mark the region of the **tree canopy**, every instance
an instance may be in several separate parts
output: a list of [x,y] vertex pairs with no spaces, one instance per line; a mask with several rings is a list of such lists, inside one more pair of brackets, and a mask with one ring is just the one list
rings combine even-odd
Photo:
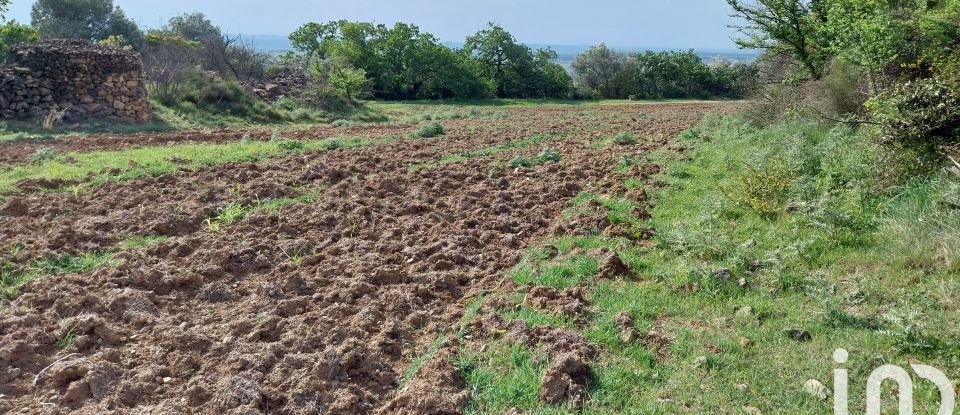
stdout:
[[68,38],[98,41],[114,36],[121,37],[127,41],[130,45],[137,46],[141,44],[143,36],[137,24],[127,17],[120,7],[114,7],[113,0],[37,0],[31,10],[31,24],[39,33],[42,38]]
[[535,52],[518,42],[503,29],[493,25],[469,38],[464,50],[455,50],[443,45],[431,34],[423,32],[414,24],[398,23],[391,27],[371,23],[340,20],[326,23],[306,23],[289,36],[293,46],[311,58],[327,61],[336,60],[338,64],[327,67],[350,66],[365,73],[374,97],[388,99],[457,98],[478,98],[494,95],[500,97],[564,97],[570,90],[571,80],[561,66],[555,64],[556,55],[548,51]]
[[13,47],[19,44],[38,40],[39,36],[36,30],[27,25],[18,23],[15,20],[7,23],[0,25],[0,62],[4,61]]

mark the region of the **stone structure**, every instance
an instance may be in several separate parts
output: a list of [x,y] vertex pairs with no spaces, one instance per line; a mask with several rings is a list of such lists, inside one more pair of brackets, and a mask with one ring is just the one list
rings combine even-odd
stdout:
[[98,118],[131,122],[144,122],[150,120],[150,106],[146,89],[142,62],[134,52],[78,40],[49,40],[20,46],[13,50],[13,64],[0,67],[0,118],[23,118],[47,115],[55,111],[65,119],[72,121],[89,118]]

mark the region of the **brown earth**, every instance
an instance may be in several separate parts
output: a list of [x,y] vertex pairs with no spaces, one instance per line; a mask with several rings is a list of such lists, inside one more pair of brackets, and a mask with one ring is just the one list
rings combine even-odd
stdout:
[[[496,288],[527,247],[546,239],[572,198],[582,191],[623,192],[615,168],[625,154],[639,157],[664,145],[707,113],[733,110],[731,103],[568,107],[510,108],[508,120],[470,119],[443,122],[449,133],[436,139],[406,140],[365,148],[319,151],[251,163],[232,163],[153,178],[111,183],[78,195],[32,191],[9,195],[0,210],[0,250],[11,263],[23,265],[49,254],[107,251],[123,263],[84,274],[44,278],[29,284],[0,314],[0,413],[172,413],[281,414],[456,413],[467,397],[453,363],[456,345],[446,344],[404,383],[402,373],[448,328],[461,322],[467,302],[478,293]],[[576,335],[515,322],[487,321],[516,341],[548,345],[552,363],[546,399],[581,399],[587,361],[597,350]],[[54,140],[43,144],[67,151],[123,148],[170,142],[237,140],[239,131],[215,135],[165,134],[108,138]],[[316,191],[317,201],[285,207],[279,214],[255,213],[214,233],[203,224],[227,204],[303,194]],[[548,132],[567,133],[563,139],[487,157],[416,170],[409,165]],[[578,315],[587,308],[581,294],[538,290],[528,300],[535,306]],[[547,148],[557,149],[563,160],[533,168],[512,170],[496,164],[518,155],[533,156]],[[131,251],[118,251],[117,242],[134,235],[163,235],[171,238],[159,244]],[[633,146],[594,146],[596,139],[623,131],[634,132],[642,141]],[[414,126],[361,127],[350,134],[370,137],[409,133]],[[0,144],[0,160],[16,160],[30,153],[32,143]]]

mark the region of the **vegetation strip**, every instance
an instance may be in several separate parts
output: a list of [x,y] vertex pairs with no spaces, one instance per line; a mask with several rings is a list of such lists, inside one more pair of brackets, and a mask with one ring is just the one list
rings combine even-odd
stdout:
[[564,133],[560,134],[538,134],[525,139],[516,140],[494,146],[479,149],[463,151],[447,155],[432,161],[408,164],[408,169],[413,170],[418,170],[436,167],[448,164],[457,163],[475,158],[488,157],[496,155],[507,151],[528,148],[542,143],[564,139],[570,135],[570,133]]
[[38,278],[63,274],[83,274],[98,268],[116,265],[120,264],[109,253],[95,252],[76,256],[65,254],[39,259],[26,266],[19,266],[0,258],[0,299],[10,300],[16,297],[19,291],[20,287]]
[[192,169],[234,162],[252,162],[315,150],[330,150],[356,148],[387,144],[398,141],[397,136],[381,139],[359,138],[336,138],[310,141],[288,140],[255,141],[245,140],[223,144],[191,144],[170,146],[148,147],[119,151],[99,151],[84,153],[73,153],[63,157],[55,156],[30,165],[16,166],[0,174],[0,195],[17,191],[17,183],[24,180],[39,179],[50,181],[77,181],[70,189],[77,193],[85,187],[98,186],[110,181],[126,181],[151,176],[159,176],[172,173],[182,169]]

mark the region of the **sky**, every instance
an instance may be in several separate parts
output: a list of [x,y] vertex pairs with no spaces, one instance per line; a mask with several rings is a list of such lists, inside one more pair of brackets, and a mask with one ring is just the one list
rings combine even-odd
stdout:
[[[713,50],[727,51],[737,49],[730,37],[736,34],[727,25],[731,23],[728,6],[723,0],[396,0],[114,0],[128,15],[142,25],[156,27],[178,13],[198,11],[207,15],[217,24],[232,33],[267,35],[286,35],[307,21],[323,22],[342,19],[391,24],[399,21],[417,24],[424,31],[432,33],[443,41],[457,42],[480,29],[489,21],[501,24],[520,41],[530,44],[573,45],[591,45],[604,42],[611,46]],[[29,23],[32,0],[13,0],[7,18]]]

